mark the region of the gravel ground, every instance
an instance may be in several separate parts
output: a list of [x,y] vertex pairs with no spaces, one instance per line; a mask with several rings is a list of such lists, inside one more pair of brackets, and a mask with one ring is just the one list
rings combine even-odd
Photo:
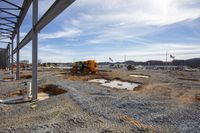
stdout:
[[[79,132],[184,132],[200,132],[200,105],[200,83],[196,80],[191,80],[192,78],[196,79],[200,79],[200,73],[192,73],[152,71],[132,71],[114,70],[105,78],[115,78],[117,77],[123,80],[133,81],[141,83],[141,87],[134,91],[130,91],[107,88],[94,83],[89,83],[85,81],[76,81],[66,80],[65,78],[57,77],[52,73],[43,72],[40,81],[40,85],[47,84],[55,84],[68,91],[67,93],[52,97],[46,100],[37,102],[37,107],[32,110],[30,103],[11,105],[0,104],[0,116],[1,120],[0,125],[0,132]],[[17,88],[23,88],[22,82],[27,80],[21,80],[17,82],[0,82],[0,94],[4,94]],[[127,76],[132,73],[150,75],[149,79],[134,78]],[[1,80],[3,75],[1,71],[0,76]],[[180,79],[182,77],[190,80]]]

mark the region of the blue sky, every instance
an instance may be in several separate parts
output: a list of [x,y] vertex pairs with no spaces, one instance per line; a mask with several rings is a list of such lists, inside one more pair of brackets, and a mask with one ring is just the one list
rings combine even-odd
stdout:
[[[74,3],[39,33],[39,58],[44,62],[70,62],[80,60],[95,59],[98,61],[108,61],[109,56],[115,61],[123,61],[125,56],[127,60],[143,61],[150,60],[165,60],[166,50],[170,54],[174,55],[177,59],[184,59],[200,57],[200,0],[119,0],[76,0]],[[30,10],[20,30],[22,39],[26,33],[30,30],[31,26],[31,10]],[[39,17],[43,14],[54,1],[55,0],[39,0]],[[21,59],[26,59],[31,60],[31,43],[22,49],[21,53]]]

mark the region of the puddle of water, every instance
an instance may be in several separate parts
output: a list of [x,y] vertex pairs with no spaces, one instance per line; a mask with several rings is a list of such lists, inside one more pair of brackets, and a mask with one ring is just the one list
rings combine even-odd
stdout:
[[87,81],[90,82],[99,83],[103,86],[114,88],[120,89],[133,90],[135,90],[133,89],[139,86],[139,85],[140,84],[127,82],[116,80],[110,81],[103,79],[94,79],[92,80]]
[[105,86],[113,88],[123,89],[132,90],[136,87],[138,87],[138,84],[134,83],[124,82],[118,80],[114,80],[112,81],[107,83],[103,83],[102,86]]
[[89,82],[98,83],[102,84],[108,81],[104,79],[93,79],[88,81]]
[[141,78],[148,78],[150,77],[146,75],[142,75],[133,74],[129,75],[130,77]]

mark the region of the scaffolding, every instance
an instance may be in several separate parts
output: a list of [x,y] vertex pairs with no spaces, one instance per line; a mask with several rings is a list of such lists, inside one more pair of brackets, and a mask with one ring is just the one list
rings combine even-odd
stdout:
[[[0,0],[0,44],[3,43],[7,44],[6,51],[7,49],[6,57],[2,57],[4,61],[7,61],[6,65],[8,69],[12,74],[14,73],[13,68],[13,55],[16,54],[16,80],[19,80],[20,76],[19,62],[20,60],[20,50],[25,46],[31,41],[32,41],[32,92],[32,100],[36,100],[37,98],[38,89],[37,84],[37,76],[38,46],[38,32],[44,28],[47,25],[57,16],[74,2],[76,0],[56,0],[49,8],[39,20],[38,17],[38,8],[40,8],[38,5],[38,0],[22,0],[22,4],[19,4],[19,1],[11,0]],[[20,28],[28,11],[31,6],[32,3],[32,29],[26,34],[24,38],[20,41]],[[16,46],[15,49],[13,43],[16,36]],[[4,5],[6,6],[1,6]]]

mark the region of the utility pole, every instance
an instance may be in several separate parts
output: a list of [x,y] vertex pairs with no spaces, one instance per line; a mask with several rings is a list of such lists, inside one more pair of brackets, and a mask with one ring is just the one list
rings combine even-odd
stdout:
[[166,69],[167,71],[167,67],[168,55],[168,51],[166,51]]
[[124,57],[124,62],[126,62],[126,54]]

